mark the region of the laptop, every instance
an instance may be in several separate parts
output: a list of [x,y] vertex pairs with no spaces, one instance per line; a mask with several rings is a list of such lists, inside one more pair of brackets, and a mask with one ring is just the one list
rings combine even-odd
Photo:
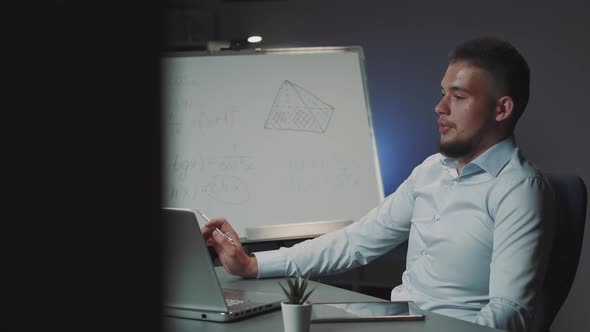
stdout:
[[162,215],[164,223],[163,231],[165,235],[163,255],[164,281],[164,314],[168,316],[222,322],[229,322],[281,308],[279,303],[285,298],[273,293],[267,293],[237,289],[221,289],[217,275],[199,226],[195,212],[189,209],[171,208],[162,208]]

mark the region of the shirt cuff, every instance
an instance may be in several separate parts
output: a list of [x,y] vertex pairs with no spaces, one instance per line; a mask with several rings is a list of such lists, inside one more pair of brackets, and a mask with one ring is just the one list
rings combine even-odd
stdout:
[[258,270],[259,272],[257,278],[283,277],[285,273],[286,267],[286,258],[284,253],[280,250],[273,250],[269,251],[255,252],[253,253],[256,257],[258,265]]
[[523,332],[533,330],[526,327],[531,320],[527,312],[525,309],[516,303],[510,300],[498,297],[490,297],[490,302],[476,315],[474,322],[478,324],[504,330],[515,332]]

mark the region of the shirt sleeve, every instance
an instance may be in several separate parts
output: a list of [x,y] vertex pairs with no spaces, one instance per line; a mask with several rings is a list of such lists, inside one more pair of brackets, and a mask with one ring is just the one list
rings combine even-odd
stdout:
[[553,193],[547,181],[541,176],[537,176],[518,181],[511,181],[502,185],[501,193],[493,204],[496,208],[494,221],[492,261],[490,266],[489,303],[478,313],[474,323],[510,331],[527,331],[532,322],[535,302],[537,294],[540,290],[544,277],[551,247],[554,223],[554,200]]
[[411,176],[400,185],[397,190],[360,220],[344,228],[295,245],[289,248],[281,248],[277,250],[254,253],[257,258],[259,269],[259,278],[286,276],[293,276],[298,272],[302,275],[315,275],[337,273],[357,266],[366,264],[379,256],[384,254],[404,241],[408,239],[414,202],[413,185],[416,169]]

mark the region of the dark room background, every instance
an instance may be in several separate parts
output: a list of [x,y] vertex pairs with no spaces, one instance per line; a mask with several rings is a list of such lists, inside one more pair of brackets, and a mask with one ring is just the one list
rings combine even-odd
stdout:
[[[541,169],[548,172],[577,174],[590,184],[590,159],[586,146],[590,139],[587,127],[590,117],[586,104],[590,53],[588,9],[584,1],[541,2],[537,1],[424,1],[382,0],[364,1],[338,0],[236,1],[209,0],[205,1],[175,1],[169,7],[194,15],[188,29],[194,29],[193,35],[218,40],[235,40],[257,33],[263,37],[260,47],[331,46],[361,45],[364,49],[370,99],[385,193],[392,193],[416,165],[435,152],[438,138],[434,108],[440,96],[440,81],[446,68],[446,56],[455,45],[467,39],[483,36],[495,36],[509,40],[525,55],[531,68],[531,96],[529,104],[517,128],[516,139],[525,155]],[[584,314],[590,290],[587,281],[590,277],[590,231],[587,227],[578,273],[568,298],[553,325],[553,331],[585,331],[590,325],[590,317]],[[183,24],[177,19],[172,26]]]
[[[3,7],[3,105],[1,118],[3,194],[1,255],[2,303],[8,320],[2,323],[3,330],[142,331],[160,331],[159,254],[160,151],[159,60],[162,39],[168,44],[240,39],[254,33],[264,37],[261,47],[334,46],[360,45],[364,50],[369,92],[385,193],[390,194],[409,174],[412,168],[435,152],[438,137],[434,107],[438,100],[448,52],[457,44],[469,38],[490,35],[510,40],[528,59],[532,72],[531,101],[517,128],[517,141],[530,160],[547,172],[579,175],[590,185],[590,157],[588,152],[590,113],[586,104],[590,69],[589,12],[585,1],[497,1],[323,0],[193,0],[84,2],[66,0],[13,2]],[[587,301],[590,296],[590,227],[586,227],[585,241],[575,282],[567,299],[552,327],[552,331],[587,331],[590,326]],[[168,22],[165,30],[160,26],[162,17]]]

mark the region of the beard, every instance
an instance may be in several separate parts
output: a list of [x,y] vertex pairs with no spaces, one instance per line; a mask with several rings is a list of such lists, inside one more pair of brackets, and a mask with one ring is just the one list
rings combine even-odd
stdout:
[[439,141],[439,152],[446,157],[455,158],[460,158],[468,155],[472,153],[474,149],[474,143],[470,140],[468,141],[458,141],[443,143]]
[[463,140],[457,140],[449,142],[444,143],[441,141],[439,141],[439,152],[446,157],[453,158],[455,159],[465,157],[472,154],[476,149],[477,146],[481,143],[482,137],[483,129],[481,129],[470,138]]

